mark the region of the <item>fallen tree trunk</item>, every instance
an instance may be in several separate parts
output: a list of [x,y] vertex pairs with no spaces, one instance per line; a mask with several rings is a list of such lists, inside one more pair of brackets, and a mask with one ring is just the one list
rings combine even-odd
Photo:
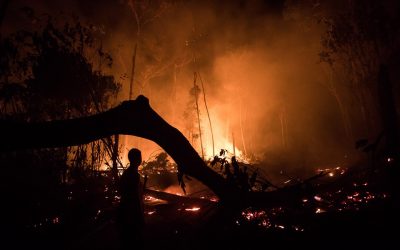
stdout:
[[175,161],[182,172],[197,179],[206,185],[218,196],[223,200],[228,202],[233,200],[237,200],[240,192],[237,188],[227,185],[224,179],[209,168],[207,166],[180,131],[170,125],[163,119],[150,107],[148,99],[143,96],[139,96],[136,100],[123,102],[121,105],[102,113],[87,117],[66,120],[32,123],[9,121],[0,121],[0,136],[1,140],[0,151],[6,151],[30,148],[36,148],[59,147],[85,144],[115,134],[133,135],[151,140],[161,146]]
[[222,202],[241,207],[250,205],[269,206],[289,200],[300,197],[297,193],[290,189],[262,193],[244,192],[238,188],[227,183],[223,177],[219,175],[208,167],[181,132],[169,124],[150,107],[148,99],[140,95],[136,100],[124,102],[120,105],[105,112],[88,117],[66,120],[32,123],[0,120],[0,136],[1,140],[0,151],[8,151],[31,148],[61,147],[84,144],[115,134],[133,135],[151,140],[161,146],[176,162],[180,171],[195,178],[207,186],[219,197]]
[[169,193],[150,189],[145,189],[144,192],[145,194],[155,198],[157,199],[164,200],[169,202],[178,203],[184,203],[188,205],[191,204],[208,204],[213,203],[213,202],[207,199],[203,199],[195,197],[182,196]]

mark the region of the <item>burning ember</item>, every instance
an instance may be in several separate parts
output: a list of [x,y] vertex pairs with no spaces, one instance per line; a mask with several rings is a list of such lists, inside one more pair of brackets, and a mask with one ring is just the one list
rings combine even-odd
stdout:
[[[281,230],[298,232],[302,232],[312,224],[308,225],[308,221],[301,218],[308,218],[311,216],[320,216],[327,213],[335,213],[347,210],[357,211],[368,206],[368,204],[374,201],[378,201],[389,198],[389,194],[383,191],[374,190],[373,183],[365,181],[365,178],[348,183],[340,188],[332,188],[328,191],[314,193],[313,196],[305,197],[300,200],[302,206],[296,207],[276,207],[271,209],[261,210],[254,209],[250,207],[242,211],[241,216],[235,220],[237,226],[255,226],[267,230]],[[318,183],[316,187],[329,180],[326,178],[337,177],[343,175],[347,172],[347,168],[337,167],[333,168],[329,168],[318,170],[329,174],[321,175],[322,182]]]
[[56,217],[52,219],[52,223],[55,224],[61,223],[60,222],[59,217]]
[[220,200],[216,197],[212,197],[211,199],[210,197],[210,201],[214,202],[218,202]]
[[270,230],[278,230],[297,231],[301,232],[305,230],[303,227],[296,224],[290,225],[292,224],[287,224],[283,219],[282,221],[283,215],[288,212],[281,207],[277,207],[269,210],[256,210],[252,208],[248,208],[241,212],[241,217],[236,220],[236,224],[239,226],[250,225],[254,225],[263,229]]
[[190,208],[185,208],[185,211],[196,212],[200,210],[200,207],[194,207]]
[[344,168],[339,166],[334,168],[317,169],[317,173],[321,173],[322,172],[327,173],[329,177],[334,177],[336,176],[345,174],[347,170],[347,168]]
[[315,197],[314,195],[314,199],[317,201],[322,201],[322,198],[320,196],[316,195]]
[[[368,186],[368,181],[363,183],[352,183],[352,187],[347,190],[342,188],[332,192],[325,192],[314,196],[314,205],[318,206],[315,211],[317,214],[325,212],[331,212],[347,210],[359,210],[360,208],[365,206],[372,201],[385,199],[389,197],[388,193],[382,192],[374,191],[367,190]],[[303,204],[307,203],[307,199],[303,199]]]
[[153,201],[157,201],[160,200],[149,195],[146,195],[144,198],[145,201],[149,201],[149,202]]

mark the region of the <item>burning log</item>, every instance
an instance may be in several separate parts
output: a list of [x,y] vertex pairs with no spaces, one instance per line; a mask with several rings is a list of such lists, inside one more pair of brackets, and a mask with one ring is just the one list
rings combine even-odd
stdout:
[[184,203],[191,203],[200,204],[211,203],[212,201],[205,199],[190,197],[177,195],[165,192],[148,189],[145,189],[145,194],[158,199],[164,200],[169,202]]

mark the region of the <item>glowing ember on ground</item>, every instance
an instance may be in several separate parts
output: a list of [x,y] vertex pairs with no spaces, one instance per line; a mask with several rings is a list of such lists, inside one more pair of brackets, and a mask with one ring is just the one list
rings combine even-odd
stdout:
[[52,223],[54,224],[58,224],[60,222],[59,217],[55,217],[54,219],[53,217]]
[[[309,226],[305,220],[301,219],[302,214],[309,216],[311,214],[317,215],[325,213],[335,213],[345,211],[358,211],[368,206],[373,201],[379,202],[390,197],[387,192],[373,190],[374,182],[367,182],[364,180],[348,182],[347,185],[336,189],[332,189],[328,191],[315,193],[312,198],[306,197],[300,198],[301,207],[286,207],[282,206],[264,210],[254,209],[250,207],[242,211],[240,217],[235,219],[236,224],[241,227],[246,227],[251,226],[260,227],[266,230],[280,230],[298,232],[302,232],[308,229]],[[345,170],[341,167],[337,167],[332,171],[336,171],[335,176]]]
[[316,213],[325,212],[331,212],[347,210],[358,210],[362,207],[364,207],[373,200],[380,200],[385,199],[388,197],[386,193],[380,192],[373,192],[365,189],[369,187],[369,182],[360,183],[352,183],[352,187],[350,190],[340,189],[336,191],[321,193],[315,196],[314,198],[318,205]]
[[265,229],[270,229],[274,228],[285,229],[285,225],[275,223],[274,220],[277,216],[279,216],[283,214],[283,212],[282,208],[278,207],[279,208],[274,208],[268,211],[260,210],[254,210],[251,208],[245,209],[247,210],[242,211],[242,217],[240,218],[244,219],[244,221],[238,220],[236,222],[237,225],[248,224],[253,224],[259,227],[261,227]]
[[185,208],[185,212],[186,211],[196,212],[200,210],[200,207],[193,207],[191,208]]
[[144,198],[145,201],[157,201],[158,199],[148,195],[147,194]]
[[220,200],[216,197],[212,197],[211,199],[210,197],[210,201],[214,202],[218,202]]
[[321,197],[316,195],[315,197],[314,195],[314,199],[317,201],[322,201],[322,198]]
[[339,166],[338,167],[332,168],[317,169],[317,173],[319,173],[323,172],[328,173],[329,178],[330,177],[333,177],[339,174],[339,175],[343,175],[346,171],[348,169]]
[[293,226],[293,228],[296,232],[297,231],[303,232],[304,230],[304,229],[298,226]]
[[250,221],[251,220],[255,218],[259,218],[264,216],[266,214],[265,211],[253,211],[255,212],[249,211],[243,211],[242,214],[242,216],[246,218],[246,219]]

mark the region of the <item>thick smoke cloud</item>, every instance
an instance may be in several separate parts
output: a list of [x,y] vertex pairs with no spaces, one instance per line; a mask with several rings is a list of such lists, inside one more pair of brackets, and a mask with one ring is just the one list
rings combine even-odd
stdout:
[[[276,160],[301,168],[309,168],[341,162],[345,153],[344,133],[335,101],[324,86],[326,76],[318,57],[322,27],[312,20],[308,12],[300,8],[294,9],[283,1],[154,1],[149,8],[164,7],[159,11],[145,19],[138,39],[135,17],[125,1],[20,1],[13,1],[5,20],[17,29],[25,24],[22,17],[16,14],[19,6],[32,6],[38,13],[45,12],[55,15],[60,11],[77,14],[82,21],[96,24],[104,30],[103,45],[112,53],[114,60],[112,74],[124,85],[118,101],[128,98],[130,75],[134,43],[138,40],[134,95],[143,94],[149,97],[152,105],[163,117],[187,135],[186,127],[188,120],[183,115],[193,97],[190,93],[194,79],[193,72],[199,73],[203,81],[217,146],[232,147],[232,136],[239,151],[265,159],[271,164]],[[153,143],[135,138],[125,138],[125,147],[138,146],[144,150],[144,160],[158,148]],[[211,144],[208,121],[202,95],[199,99],[204,145],[209,148]],[[198,149],[199,143],[193,142]],[[200,85],[199,77],[196,83]]]

